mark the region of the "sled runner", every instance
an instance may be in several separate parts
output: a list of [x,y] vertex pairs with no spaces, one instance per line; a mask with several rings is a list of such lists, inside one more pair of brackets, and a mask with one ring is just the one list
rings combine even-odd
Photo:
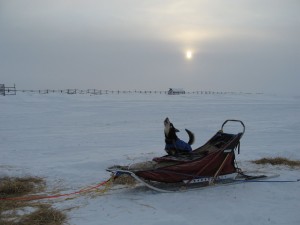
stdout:
[[[243,122],[239,120],[226,120],[222,125],[220,130],[202,146],[188,153],[180,152],[176,155],[167,155],[155,158],[151,161],[149,161],[133,164],[129,166],[112,166],[106,170],[117,176],[124,174],[130,175],[132,177],[140,183],[154,190],[165,192],[206,187],[215,184],[221,185],[239,182],[243,182],[249,180],[270,178],[271,176],[262,175],[254,176],[244,175],[236,165],[235,160],[235,152],[240,153],[240,140],[245,132],[245,126]],[[224,132],[224,127],[228,122],[233,123],[239,123],[242,128],[240,132],[233,134]]]
[[[139,177],[134,173],[130,171],[126,170],[118,170],[116,171],[108,169],[110,171],[114,173],[117,177],[124,174],[129,175],[136,180],[139,184],[147,187],[155,191],[168,193],[169,192],[185,191],[192,190],[204,189],[210,187],[216,187],[228,185],[238,184],[248,182],[260,182],[269,179],[274,178],[279,176],[278,174],[260,175],[255,175],[251,176],[243,174],[232,174],[219,176],[216,180],[211,177],[204,177],[196,179],[189,183],[186,181],[175,183],[170,183],[158,182],[142,179],[144,178]],[[213,184],[210,182],[214,180]]]

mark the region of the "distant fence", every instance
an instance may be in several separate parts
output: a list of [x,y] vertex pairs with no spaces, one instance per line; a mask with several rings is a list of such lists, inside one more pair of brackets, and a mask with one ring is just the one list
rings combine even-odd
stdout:
[[89,89],[85,90],[77,89],[71,89],[59,90],[48,89],[44,90],[16,90],[19,92],[29,93],[48,94],[53,93],[72,94],[87,94],[94,95],[113,94],[126,94],[131,93],[150,94],[166,94],[169,92],[165,91],[146,91],[148,90],[143,91],[133,90],[135,91],[117,90],[109,90]]
[[[114,94],[129,94],[133,93],[142,94],[168,94],[168,91],[161,91],[153,90],[155,91],[143,90],[127,90],[129,91],[123,90],[110,90],[90,89],[85,90],[79,89],[67,89],[61,90],[48,89],[44,90],[15,90],[15,92],[33,93],[42,94],[58,93],[65,94],[86,94],[93,95]],[[254,94],[252,93],[239,92],[213,91],[206,91],[200,90],[202,91],[187,91],[186,90],[184,94],[181,95],[190,94],[213,95],[236,94]],[[261,93],[254,93],[257,94],[263,94]]]
[[4,95],[2,96],[9,95],[16,95],[17,90],[16,89],[15,85],[12,87],[6,87],[5,84],[0,84],[0,95]]

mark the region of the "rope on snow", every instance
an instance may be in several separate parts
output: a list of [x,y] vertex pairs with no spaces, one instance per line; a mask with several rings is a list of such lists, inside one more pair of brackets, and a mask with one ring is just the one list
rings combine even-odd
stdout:
[[[109,179],[98,184],[97,185],[84,188],[78,191],[73,192],[64,194],[53,195],[41,196],[37,195],[31,196],[18,197],[4,198],[0,198],[0,201],[30,201],[34,200],[51,199],[65,197],[73,196],[74,195],[81,194],[93,191],[94,190],[99,192],[104,193],[108,190],[111,185],[113,181],[114,177],[110,177]],[[104,187],[104,189],[102,190],[96,190],[100,188],[100,187]]]

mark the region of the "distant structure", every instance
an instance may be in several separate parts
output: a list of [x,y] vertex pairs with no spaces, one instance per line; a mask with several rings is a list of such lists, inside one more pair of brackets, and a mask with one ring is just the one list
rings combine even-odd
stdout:
[[174,95],[185,94],[185,91],[183,89],[179,88],[169,88],[168,95]]
[[0,84],[0,95],[6,96],[5,95],[5,85],[4,84]]
[[15,85],[12,87],[5,87],[5,86],[4,84],[0,84],[0,95],[4,95],[2,96],[9,95],[16,95],[16,89]]

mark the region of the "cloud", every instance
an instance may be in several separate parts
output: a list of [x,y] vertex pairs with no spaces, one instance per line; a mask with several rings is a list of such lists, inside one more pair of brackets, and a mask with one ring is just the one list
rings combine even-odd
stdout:
[[[275,92],[279,90],[294,93],[299,92],[295,84],[299,82],[300,40],[300,30],[299,2],[291,0],[286,1],[272,0],[261,1],[257,0],[242,1],[238,0],[227,1],[189,0],[145,1],[137,0],[127,1],[71,0],[67,1],[47,0],[26,0],[22,1],[0,1],[0,27],[1,31],[0,44],[0,71],[3,82],[15,83],[23,88],[67,88],[71,86],[80,88],[127,89],[145,88],[150,89],[165,89],[171,86],[195,90],[203,89],[220,90],[245,90],[263,92]],[[192,61],[187,62],[184,58],[185,49],[192,49],[195,54]]]

